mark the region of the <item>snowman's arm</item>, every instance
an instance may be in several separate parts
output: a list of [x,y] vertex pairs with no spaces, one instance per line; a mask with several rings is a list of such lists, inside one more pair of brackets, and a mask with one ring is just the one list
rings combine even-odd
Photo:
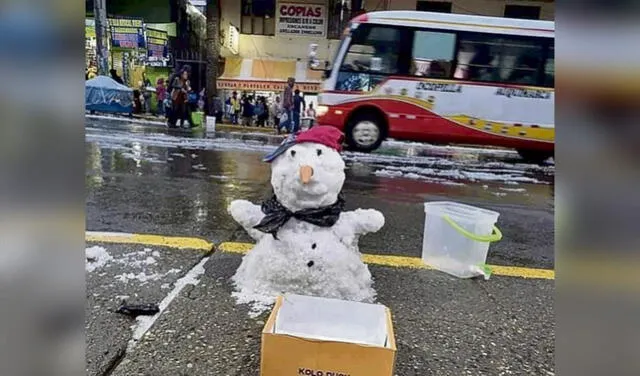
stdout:
[[356,209],[358,210],[347,212],[343,212],[340,217],[340,223],[339,228],[352,234],[357,237],[365,234],[379,231],[384,225],[385,219],[382,213],[373,209]]
[[246,200],[233,200],[228,208],[228,212],[234,219],[237,222],[242,226],[253,239],[257,241],[261,239],[265,234],[253,228],[255,226],[260,223],[264,216],[260,206],[252,203]]

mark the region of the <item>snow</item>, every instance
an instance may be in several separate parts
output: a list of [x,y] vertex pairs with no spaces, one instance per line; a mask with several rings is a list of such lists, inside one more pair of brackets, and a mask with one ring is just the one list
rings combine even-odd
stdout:
[[457,168],[441,169],[427,167],[409,166],[395,166],[391,165],[375,171],[376,176],[392,178],[403,178],[428,181],[451,185],[466,185],[461,181],[475,182],[492,181],[515,185],[521,183],[544,184],[544,182],[532,177],[524,176],[525,171],[506,169],[490,171],[485,169],[466,170]]
[[141,272],[136,274],[129,272],[130,273],[125,273],[115,276],[114,278],[119,281],[125,284],[132,280],[136,280],[144,284],[149,281],[155,281],[161,279],[164,275],[156,273],[148,274]]
[[[250,316],[256,316],[270,308],[279,294],[290,293],[363,302],[373,302],[376,296],[370,271],[362,261],[358,246],[359,237],[367,233],[376,232],[384,225],[384,216],[379,212],[371,209],[342,212],[333,227],[320,227],[291,217],[279,230],[276,238],[253,229],[264,217],[260,206],[244,200],[234,200],[228,208],[231,215],[257,242],[253,250],[246,255],[232,280],[236,289],[233,295],[239,304],[250,304]],[[344,183],[344,161],[336,151],[325,146],[313,143],[306,143],[293,146],[273,161],[271,181],[276,196],[282,205],[293,212],[308,208],[317,208],[335,203]],[[302,183],[301,173],[303,165],[310,167],[313,172],[309,182]]]
[[232,295],[241,303],[250,303],[252,316],[260,314],[274,303],[277,296],[283,293],[291,293],[365,302],[372,302],[376,295],[372,287],[373,281],[368,267],[361,261],[359,253],[349,249],[328,231],[318,231],[298,223],[294,223],[298,228],[279,232],[280,241],[266,235],[249,254],[245,256],[241,265],[232,279],[238,291]]
[[107,251],[104,247],[98,246],[94,246],[85,249],[86,258],[86,262],[85,267],[86,272],[91,272],[102,267],[114,259]]

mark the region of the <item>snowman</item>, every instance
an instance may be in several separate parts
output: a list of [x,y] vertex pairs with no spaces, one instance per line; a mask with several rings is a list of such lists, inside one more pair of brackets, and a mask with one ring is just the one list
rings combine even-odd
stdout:
[[253,303],[253,307],[267,308],[279,294],[292,293],[366,302],[373,302],[376,293],[372,287],[373,282],[368,268],[361,260],[358,244],[359,238],[365,234],[379,231],[384,224],[384,217],[379,211],[368,209],[358,209],[354,211],[344,211],[344,201],[341,192],[345,177],[345,164],[339,153],[344,135],[337,128],[326,126],[316,126],[304,132],[289,136],[274,152],[266,156],[264,160],[271,163],[271,179],[274,195],[259,206],[245,200],[235,200],[229,205],[228,212],[256,241],[256,245],[244,258],[233,279],[237,291],[234,294],[240,303]]

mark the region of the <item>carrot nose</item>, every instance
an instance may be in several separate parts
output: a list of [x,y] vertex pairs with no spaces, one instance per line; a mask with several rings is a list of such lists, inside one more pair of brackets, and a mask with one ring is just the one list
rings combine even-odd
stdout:
[[299,174],[300,172],[300,178],[303,184],[306,184],[310,182],[311,178],[313,175],[313,169],[311,166],[305,165],[300,167]]

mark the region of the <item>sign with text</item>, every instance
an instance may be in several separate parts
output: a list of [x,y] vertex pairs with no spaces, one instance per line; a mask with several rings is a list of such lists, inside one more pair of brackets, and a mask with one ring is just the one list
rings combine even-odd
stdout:
[[[238,90],[261,91],[269,91],[280,92],[284,90],[286,83],[285,81],[260,81],[238,80],[229,80],[219,79],[217,82],[217,89]],[[320,83],[306,82],[308,83],[296,83],[294,88],[299,90],[304,93],[318,93],[320,90]]]
[[110,27],[112,47],[129,48],[145,48],[145,40],[143,28],[143,23],[142,19],[126,18],[111,18],[107,21]]
[[313,37],[324,38],[326,34],[326,8],[324,5],[292,3],[285,3],[279,2],[277,9],[277,21],[276,19],[277,34],[283,36],[290,36]]
[[234,54],[238,54],[239,50],[239,32],[238,30],[235,26],[231,25],[229,27],[227,42],[227,46],[230,51]]
[[168,34],[166,31],[147,28],[146,32],[147,42],[147,52],[149,57],[166,58],[168,54],[167,48]]

